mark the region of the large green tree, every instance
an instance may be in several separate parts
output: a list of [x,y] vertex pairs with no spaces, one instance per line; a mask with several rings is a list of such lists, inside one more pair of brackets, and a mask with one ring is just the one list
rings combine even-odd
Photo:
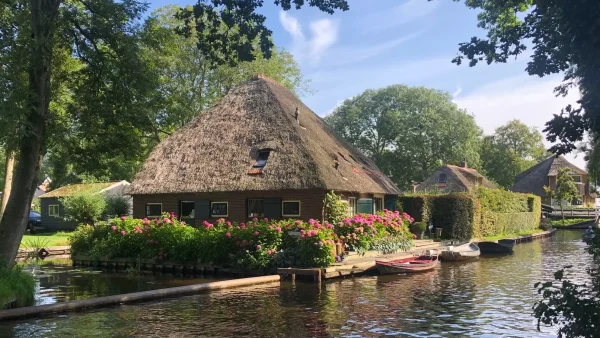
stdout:
[[581,99],[554,115],[553,119],[546,124],[547,139],[552,142],[559,141],[551,150],[558,153],[566,153],[575,149],[578,142],[583,140],[586,131],[590,131],[597,137],[600,131],[600,49],[600,0],[465,0],[468,7],[480,10],[478,26],[487,31],[487,38],[472,37],[470,41],[460,44],[460,55],[453,60],[459,65],[467,58],[471,67],[482,61],[489,64],[495,62],[502,63],[523,53],[529,48],[533,49],[526,70],[530,75],[544,76],[559,73],[564,74],[564,82],[555,90],[558,95],[566,95],[571,88],[578,88],[581,94]]
[[[137,101],[146,103],[135,107],[124,107],[128,109],[135,109],[139,122],[122,129],[124,133],[139,140],[125,152],[120,145],[115,147],[115,138],[96,139],[98,134],[113,134],[113,130],[107,132],[97,116],[87,114],[81,118],[72,119],[68,133],[61,133],[62,137],[49,150],[46,163],[55,188],[70,183],[94,180],[130,180],[156,144],[182,126],[225,95],[230,89],[258,74],[262,73],[279,81],[298,95],[308,91],[308,83],[303,77],[299,67],[290,54],[280,49],[274,49],[268,60],[258,48],[254,53],[254,60],[238,62],[234,67],[228,64],[216,65],[198,49],[195,27],[190,28],[193,34],[184,36],[175,32],[185,23],[176,16],[182,10],[176,6],[166,6],[153,12],[145,22],[138,41],[141,63],[135,73],[129,76],[127,89],[139,88],[130,97],[137,95]],[[78,100],[76,111],[95,110],[100,104],[92,100]],[[132,75],[141,78],[137,85],[132,84]],[[129,137],[120,134],[120,139],[130,141]],[[88,91],[84,88],[83,94]]]
[[465,158],[472,167],[480,167],[479,151],[481,131],[475,122],[473,117],[456,106],[448,93],[422,87],[410,87],[402,85],[393,85],[377,90],[368,90],[363,93],[345,101],[329,115],[325,119],[340,135],[371,157],[381,169],[401,188],[407,188],[412,181],[421,182],[442,164],[457,164]]
[[484,137],[480,153],[483,170],[487,177],[504,187],[508,187],[514,184],[514,180],[516,175],[534,165],[548,156],[547,152],[542,142],[543,138],[542,134],[535,128],[529,127],[517,120],[513,120],[502,126],[497,128],[494,134]]
[[[0,221],[0,260],[12,266],[25,228],[29,210],[44,156],[52,140],[56,140],[69,131],[62,128],[61,117],[61,112],[53,107],[60,81],[54,71],[61,56],[73,57],[82,63],[82,68],[78,70],[72,90],[76,95],[70,109],[68,119],[77,119],[81,125],[90,127],[88,133],[97,137],[81,141],[90,144],[93,140],[101,144],[95,149],[110,154],[126,155],[139,149],[139,135],[128,131],[147,121],[143,111],[145,92],[154,89],[145,82],[147,73],[139,49],[140,29],[138,22],[146,8],[146,4],[133,0],[116,1],[112,0],[7,0],[0,3],[2,27],[10,27],[9,31],[0,31],[0,47],[18,36],[24,40],[18,49],[0,48],[0,59],[21,57],[23,80],[23,108],[15,117],[17,134],[15,150],[18,158],[15,170],[14,189],[9,198],[6,210]],[[255,11],[264,4],[262,0],[201,0],[192,10],[186,11],[185,20],[208,34],[197,34],[198,48],[214,61],[213,65],[253,60],[256,43],[265,56],[271,57],[272,42],[269,38],[271,33],[264,24],[265,17]],[[347,10],[348,6],[345,0],[311,0],[308,4],[330,13],[337,9]],[[293,5],[298,8],[304,5],[304,0],[275,0],[276,4],[287,10]],[[227,26],[227,30],[218,30],[223,25]],[[189,30],[183,29],[181,33],[188,34]]]

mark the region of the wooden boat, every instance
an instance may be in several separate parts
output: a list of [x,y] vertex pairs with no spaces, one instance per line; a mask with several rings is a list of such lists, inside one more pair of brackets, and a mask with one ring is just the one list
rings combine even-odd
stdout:
[[480,250],[476,243],[468,243],[466,244],[454,247],[450,246],[446,250],[442,250],[440,255],[440,259],[444,261],[464,261],[477,259],[480,255]]
[[479,247],[482,254],[499,254],[512,253],[516,241],[513,239],[504,239],[497,242],[482,242],[476,243]]
[[427,250],[419,256],[396,260],[388,261],[376,261],[376,266],[380,274],[412,273],[433,270],[439,263],[439,255],[437,250]]

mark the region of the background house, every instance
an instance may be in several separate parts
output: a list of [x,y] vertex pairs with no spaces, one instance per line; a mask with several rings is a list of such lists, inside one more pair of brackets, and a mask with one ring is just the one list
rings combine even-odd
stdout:
[[336,135],[323,120],[302,103],[294,94],[272,79],[259,76],[232,91],[212,107],[157,145],[132,183],[129,193],[133,196],[133,217],[158,217],[164,212],[176,212],[184,220],[198,224],[203,220],[214,220],[222,217],[237,221],[244,221],[253,217],[310,219],[320,219],[323,215],[323,201],[327,191],[333,190],[340,194],[349,205],[351,212],[371,212],[385,208],[394,210],[399,190],[366,156]]
[[526,193],[532,193],[542,197],[542,203],[552,205],[557,205],[557,201],[548,199],[543,186],[548,186],[554,189],[556,188],[556,182],[559,169],[564,168],[569,168],[572,176],[578,188],[580,194],[579,199],[575,204],[589,204],[595,202],[590,194],[590,186],[588,182],[588,173],[584,170],[579,168],[568,161],[562,156],[555,157],[554,155],[550,157],[516,176],[515,183],[511,188],[512,191]]
[[38,198],[42,195],[49,191],[52,180],[48,177],[47,177],[36,187],[36,191],[34,194],[34,198]]
[[421,183],[414,188],[415,192],[439,191],[444,193],[457,192],[467,192],[479,186],[490,188],[497,188],[495,184],[489,180],[472,168],[468,168],[466,161],[462,161],[461,166],[451,165],[448,164],[441,167]]
[[73,230],[78,225],[74,222],[65,220],[65,210],[60,198],[62,198],[85,192],[90,193],[98,193],[107,196],[111,195],[115,196],[124,195],[130,183],[126,181],[108,182],[80,184],[73,184],[56,189],[40,196],[40,205],[42,222],[42,226],[48,230]]

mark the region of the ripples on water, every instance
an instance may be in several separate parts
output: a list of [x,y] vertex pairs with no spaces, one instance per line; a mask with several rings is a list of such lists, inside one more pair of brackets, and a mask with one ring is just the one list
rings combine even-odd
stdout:
[[572,263],[578,267],[572,270],[573,279],[586,279],[585,268],[590,262],[579,232],[560,231],[553,238],[516,246],[514,256],[483,258],[476,262],[456,264],[444,263],[440,269],[425,274],[398,276],[373,276],[329,282],[320,285],[303,283],[253,287],[193,296],[158,302],[129,305],[80,313],[62,315],[57,317],[9,323],[0,323],[0,336],[31,337],[182,337],[186,336],[209,337],[249,336],[256,337],[372,337],[389,336],[424,337],[554,337],[553,330],[547,327],[541,332],[537,332],[531,309],[538,297],[533,285],[537,281],[552,279],[553,272]]

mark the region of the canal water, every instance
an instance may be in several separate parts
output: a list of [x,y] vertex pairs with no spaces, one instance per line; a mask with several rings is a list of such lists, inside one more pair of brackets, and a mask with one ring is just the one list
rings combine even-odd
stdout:
[[[584,280],[587,276],[584,269],[591,263],[579,231],[558,231],[554,237],[516,246],[514,255],[497,257],[482,257],[479,261],[459,264],[443,263],[438,270],[417,275],[371,276],[326,282],[320,285],[309,283],[284,283],[280,286],[257,286],[148,303],[144,303],[58,315],[51,317],[10,322],[0,322],[0,337],[229,337],[238,336],[261,337],[375,337],[390,336],[413,337],[555,337],[553,328],[544,328],[539,332],[532,314],[532,306],[539,298],[532,284],[538,281],[551,279],[554,272],[566,265],[575,265],[570,274],[573,279]],[[113,283],[113,277],[95,278],[96,287],[85,284],[69,290],[75,299],[95,294],[110,294],[114,283],[127,284],[122,278]],[[136,278],[127,291],[154,284]],[[158,283],[188,283],[185,278],[173,282],[153,280]],[[71,282],[85,278],[72,276]]]

